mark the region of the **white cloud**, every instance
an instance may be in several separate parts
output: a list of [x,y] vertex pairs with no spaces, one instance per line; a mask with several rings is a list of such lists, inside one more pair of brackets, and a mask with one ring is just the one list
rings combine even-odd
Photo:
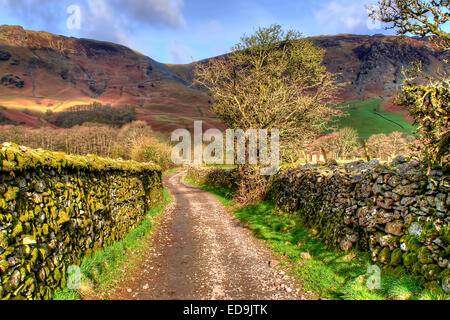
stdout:
[[106,40],[128,44],[129,40],[126,35],[144,26],[174,29],[183,28],[186,24],[182,12],[184,4],[183,0],[80,0],[75,3],[69,1],[39,0],[0,0],[3,8],[21,20],[25,26],[42,29],[67,32],[64,28],[67,17],[66,10],[69,5],[76,4],[81,7],[81,28],[76,36],[95,38],[99,40]]
[[324,29],[329,30],[328,32],[335,34],[334,30],[342,30],[342,26],[345,26],[346,32],[356,32],[367,31],[368,14],[366,9],[366,5],[374,4],[371,0],[360,1],[362,0],[345,0],[339,1],[333,0],[325,4],[322,4],[318,10],[315,10],[315,18],[319,25]]
[[172,41],[169,46],[169,63],[174,64],[184,64],[188,63],[193,62],[192,51],[190,48],[176,41]]
[[184,0],[130,0],[126,1],[120,0],[108,0],[114,8],[124,14],[144,24],[157,25],[162,25],[174,28],[180,28],[185,26],[185,21],[181,11],[184,4]]

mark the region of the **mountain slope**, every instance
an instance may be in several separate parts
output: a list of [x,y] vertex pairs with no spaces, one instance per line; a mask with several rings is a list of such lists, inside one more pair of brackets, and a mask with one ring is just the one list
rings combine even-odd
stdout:
[[450,52],[436,49],[428,40],[377,35],[373,36],[338,35],[333,36],[314,37],[310,39],[320,46],[326,49],[324,62],[330,72],[338,74],[338,82],[343,88],[340,99],[347,100],[376,97],[380,96],[385,98],[394,96],[401,87],[403,79],[402,68],[409,68],[412,62],[422,61],[425,75],[435,78],[439,78],[442,72],[450,73],[450,66],[444,59],[450,59]]
[[[422,61],[424,68],[424,73],[434,78],[440,78],[443,72],[450,73],[450,64],[444,60],[450,60],[450,52],[436,49],[433,44],[425,39],[377,35],[373,36],[344,34],[344,35],[310,37],[306,39],[313,41],[318,46],[325,49],[324,63],[328,71],[337,75],[337,82],[341,88],[339,96],[341,101],[347,101],[359,99],[368,99],[381,97],[389,98],[396,94],[401,87],[403,79],[402,67],[409,68],[412,62]],[[192,82],[193,76],[192,70],[195,65],[210,60],[205,60],[186,65],[168,65],[177,76],[187,82]]]
[[216,126],[213,114],[209,112],[208,98],[205,93],[189,88],[186,82],[175,75],[170,68],[130,49],[123,46],[110,43],[84,39],[69,38],[42,32],[28,31],[16,26],[0,26],[0,105],[12,108],[24,108],[46,112],[47,108],[57,112],[69,106],[97,101],[114,106],[133,104],[138,106],[138,118],[149,122],[156,130],[167,131],[177,127],[182,124],[190,125],[192,118],[205,120],[211,126]]
[[[169,132],[176,128],[192,127],[194,119],[203,120],[206,127],[224,127],[210,110],[210,99],[206,93],[189,87],[192,82],[192,69],[196,63],[185,65],[164,65],[121,45],[93,40],[70,38],[43,32],[28,31],[18,26],[0,26],[0,105],[12,109],[26,109],[43,112],[48,110],[59,111],[71,106],[96,101],[114,106],[133,104],[137,106],[138,119],[145,120],[156,130]],[[435,49],[431,43],[422,39],[379,36],[338,35],[308,38],[326,50],[324,62],[330,72],[337,74],[337,83],[341,88],[337,102],[383,98],[382,107],[384,111],[405,111],[392,105],[392,98],[399,89],[402,82],[402,67],[409,67],[411,62],[422,61],[426,75],[439,78],[441,72],[450,72],[450,66],[444,59],[450,60],[450,53]],[[43,123],[38,119],[32,120],[28,112],[26,124]],[[15,111],[13,120],[20,123],[20,112]],[[0,110],[4,117],[11,117],[11,113]]]

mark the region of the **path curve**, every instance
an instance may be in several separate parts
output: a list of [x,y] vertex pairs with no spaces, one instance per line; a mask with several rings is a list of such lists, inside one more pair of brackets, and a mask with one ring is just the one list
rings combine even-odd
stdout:
[[184,172],[180,172],[164,178],[164,185],[174,197],[174,202],[163,218],[153,237],[152,244],[138,269],[134,273],[132,280],[123,283],[110,294],[110,299],[167,300],[257,300],[302,299],[302,295],[291,277],[287,276],[283,271],[272,268],[268,263],[274,259],[269,251],[243,227],[241,223],[228,212],[213,195],[189,185],[183,181]]

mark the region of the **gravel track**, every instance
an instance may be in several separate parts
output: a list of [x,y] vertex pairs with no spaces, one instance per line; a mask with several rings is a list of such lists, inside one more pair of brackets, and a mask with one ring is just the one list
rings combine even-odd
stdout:
[[164,184],[175,199],[166,211],[162,221],[155,232],[150,247],[140,265],[127,280],[122,280],[117,289],[109,293],[109,299],[142,300],[254,300],[294,300],[305,299],[295,280],[270,265],[277,264],[272,255],[259,240],[255,239],[243,225],[227,211],[213,195],[189,185],[183,181],[184,171],[164,178]]

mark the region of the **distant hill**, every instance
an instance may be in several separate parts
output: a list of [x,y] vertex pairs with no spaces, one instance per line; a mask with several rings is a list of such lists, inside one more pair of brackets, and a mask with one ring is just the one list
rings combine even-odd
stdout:
[[[11,108],[45,112],[49,109],[57,112],[74,105],[85,104],[96,101],[113,106],[132,104],[137,105],[138,119],[148,121],[154,129],[161,131],[170,131],[181,126],[192,126],[192,119],[205,120],[206,126],[217,127],[217,120],[209,110],[208,97],[205,93],[191,88],[168,67],[130,49],[121,45],[93,40],[70,38],[43,32],[28,31],[19,26],[0,26],[0,106]],[[15,121],[19,121],[15,112]]]
[[[205,92],[191,88],[193,64],[183,65],[165,65],[121,45],[93,40],[71,38],[43,32],[28,31],[19,26],[0,26],[0,105],[15,110],[13,122],[40,125],[39,119],[32,120],[29,112],[24,122],[20,118],[20,109],[45,112],[49,109],[57,112],[74,105],[85,104],[96,101],[115,107],[130,104],[137,105],[137,118],[148,122],[155,129],[167,133],[178,127],[192,127],[193,119],[204,120],[206,127],[224,127],[210,110],[209,97]],[[386,112],[402,110],[392,106],[391,99],[402,85],[402,66],[407,67],[414,61],[422,61],[427,75],[438,77],[439,71],[450,72],[450,65],[444,61],[450,58],[450,53],[435,49],[428,40],[382,36],[336,35],[309,38],[318,45],[326,49],[325,63],[329,71],[338,74],[337,83],[341,88],[337,102],[383,98],[382,108]],[[3,116],[7,118],[13,114],[0,110]]]
[[[307,38],[326,50],[324,61],[328,71],[337,75],[337,82],[342,89],[339,95],[340,101],[348,101],[360,99],[369,99],[381,97],[390,99],[401,87],[403,79],[402,67],[406,68],[410,67],[411,62],[422,61],[425,75],[435,78],[439,78],[443,72],[450,73],[450,64],[445,60],[450,61],[450,52],[435,48],[431,42],[425,39],[378,35],[371,36],[363,35],[345,35],[321,36]],[[199,62],[185,65],[169,65],[176,76],[187,82],[191,82],[193,78],[192,68]]]

